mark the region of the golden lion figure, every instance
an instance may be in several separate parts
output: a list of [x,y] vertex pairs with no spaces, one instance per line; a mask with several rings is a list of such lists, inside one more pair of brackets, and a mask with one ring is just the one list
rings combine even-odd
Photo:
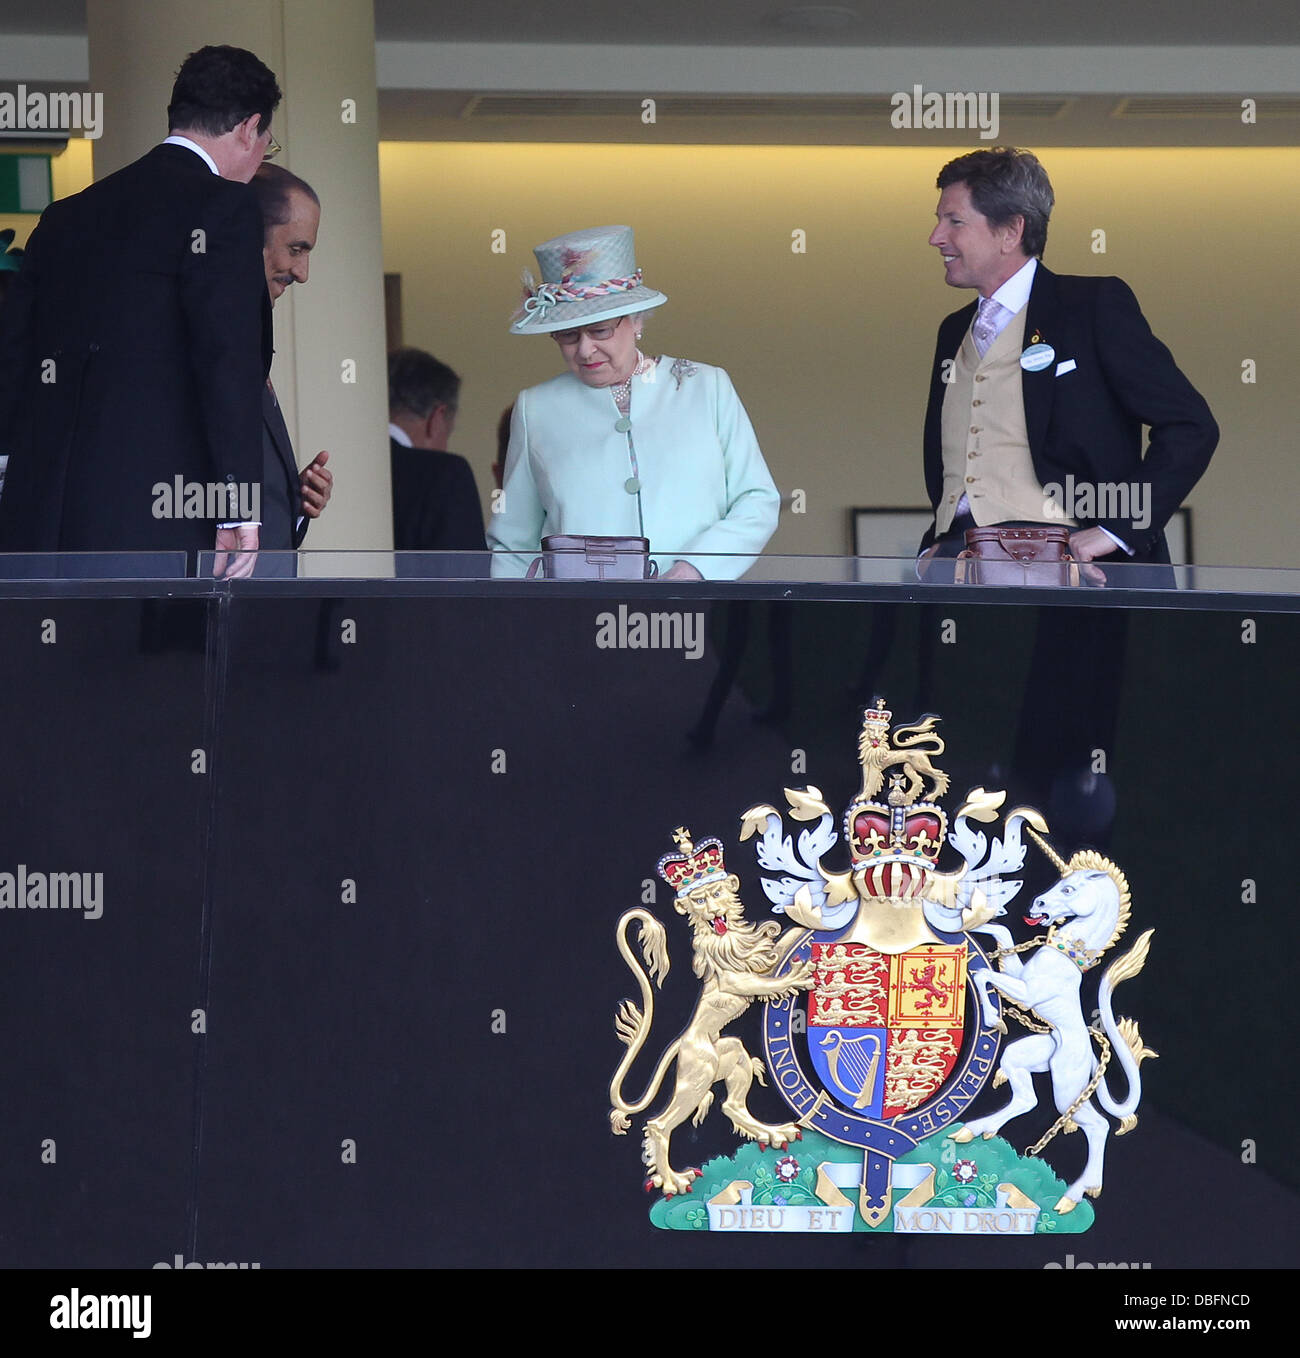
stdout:
[[859,759],[863,771],[862,800],[870,800],[876,797],[883,785],[885,769],[899,764],[908,781],[904,802],[911,803],[922,793],[925,777],[932,781],[930,798],[941,798],[949,789],[949,775],[933,766],[930,756],[944,753],[944,742],[935,729],[938,718],[930,715],[914,725],[897,727],[893,735],[894,748],[890,748],[888,722],[891,714],[883,710],[883,700],[879,700],[877,709],[867,708],[859,744]]
[[[643,1154],[649,1173],[645,1188],[660,1187],[668,1197],[689,1191],[700,1170],[675,1171],[668,1162],[671,1133],[691,1115],[698,1126],[713,1103],[713,1084],[726,1083],[723,1107],[738,1135],[781,1147],[802,1136],[795,1124],[768,1125],[752,1117],[746,1101],[754,1077],[765,1083],[763,1063],[749,1055],[739,1038],[720,1036],[723,1029],[747,1010],[753,1001],[784,998],[813,985],[813,964],[800,962],[781,978],[771,974],[777,963],[779,924],[770,921],[757,926],[744,920],[736,875],[712,877],[678,891],[674,906],[691,924],[694,974],[704,982],[687,1028],[664,1052],[642,1097],[630,1103],[623,1097],[622,1082],[648,1038],[653,1016],[652,978],[660,986],[669,968],[664,926],[642,908],[626,911],[615,928],[619,949],[640,985],[643,1010],[625,998],[614,1017],[618,1037],[628,1048],[610,1083],[611,1129],[621,1135],[658,1094],[671,1062],[676,1061],[676,1082],[670,1103],[646,1123]],[[639,940],[650,974],[640,965],[625,935],[634,919],[640,926]]]

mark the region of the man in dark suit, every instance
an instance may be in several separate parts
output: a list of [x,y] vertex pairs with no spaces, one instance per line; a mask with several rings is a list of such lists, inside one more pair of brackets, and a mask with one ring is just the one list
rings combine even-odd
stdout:
[[[941,194],[930,244],[939,249],[949,286],[977,289],[979,298],[941,323],[923,439],[926,487],[937,517],[921,546],[942,555],[956,555],[966,528],[1001,523],[1068,523],[1072,556],[1085,563],[1104,557],[1117,561],[1168,562],[1163,527],[1201,476],[1216,446],[1219,431],[1208,407],[1149,328],[1130,289],[1118,278],[1057,276],[1040,264],[1054,197],[1045,170],[1031,152],[997,147],[964,155],[945,166],[937,181]],[[1105,576],[1094,566],[1090,576],[1099,584]],[[1151,427],[1144,456],[1142,426]]]
[[2,307],[10,285],[16,279],[16,275],[20,271],[23,252],[20,248],[15,248],[11,245],[16,233],[11,227],[0,232],[0,307]]
[[481,506],[471,467],[464,458],[445,451],[455,422],[460,383],[458,375],[426,351],[402,347],[389,355],[388,372],[394,540],[396,550],[483,552],[486,546]]
[[[326,469],[329,453],[322,450],[300,473],[275,390],[268,376],[263,391],[263,488],[261,508],[261,547],[263,552],[288,552],[301,544],[311,519],[319,516],[332,494],[332,474]],[[264,225],[263,257],[267,290],[273,306],[290,286],[308,281],[311,253],[316,243],[321,218],[319,198],[309,184],[279,165],[262,164],[252,181]],[[264,556],[259,562],[257,575],[291,573],[274,568],[283,563]]]
[[[1071,553],[1095,585],[1108,579],[1095,561],[1168,562],[1163,527],[1204,471],[1217,443],[1218,429],[1208,407],[1149,328],[1130,289],[1120,279],[1055,276],[1040,263],[1055,195],[1037,157],[1012,147],[965,154],[944,167],[937,179],[941,194],[930,244],[939,249],[949,286],[977,289],[979,300],[948,317],[940,327],[925,427],[925,477],[936,520],[922,542],[927,555],[956,556],[970,526],[1068,524]],[[1113,751],[1125,665],[1128,617],[1120,608],[1069,609],[1039,608],[1034,647],[1024,674],[1019,723],[1008,782],[1014,797],[1045,808],[1055,831],[1104,847],[1114,809],[1114,791],[1094,763],[1095,751]],[[1161,572],[1132,583],[1173,584],[1172,572]],[[1151,427],[1144,457],[1142,426]]]
[[[20,269],[23,250],[11,247],[15,234],[11,228],[0,232],[0,310],[10,286]],[[7,464],[7,454],[0,448],[0,495],[3,495],[3,487]]]
[[273,145],[269,120],[281,97],[274,76],[252,53],[229,47],[206,47],[188,57],[177,75],[168,110],[170,136],[140,160],[47,209],[29,239],[24,267],[0,317],[0,451],[11,455],[0,515],[0,549],[11,551],[204,550],[217,546],[219,570],[244,575],[253,568],[262,473],[261,396],[270,357],[270,309],[262,266],[262,226],[248,181]]

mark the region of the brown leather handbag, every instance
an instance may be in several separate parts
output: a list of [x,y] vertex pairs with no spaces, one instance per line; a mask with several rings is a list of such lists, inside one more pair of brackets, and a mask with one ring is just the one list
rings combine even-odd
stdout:
[[526,578],[536,578],[540,567],[543,579],[636,580],[654,578],[657,574],[657,564],[649,559],[649,541],[643,537],[612,537],[569,535],[549,535],[541,539],[542,554],[529,565]]
[[1077,586],[1080,582],[1078,565],[1069,554],[1069,530],[1066,526],[1045,526],[1038,527],[974,527],[965,532],[966,549],[957,557],[956,582],[1004,586],[1039,585]]

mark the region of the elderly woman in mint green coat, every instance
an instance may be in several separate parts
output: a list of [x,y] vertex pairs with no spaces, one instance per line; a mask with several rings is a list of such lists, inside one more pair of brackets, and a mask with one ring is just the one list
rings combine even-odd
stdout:
[[666,302],[666,296],[643,285],[634,260],[632,229],[619,225],[575,233],[546,242],[535,250],[544,282],[530,289],[511,327],[512,333],[551,333],[569,371],[521,393],[515,403],[503,483],[503,504],[488,529],[494,576],[522,575],[540,550],[540,538],[555,534],[646,537],[662,579],[738,578],[750,565],[776,529],[780,500],[747,415],[724,370],[679,358],[645,356],[639,349],[643,313]]

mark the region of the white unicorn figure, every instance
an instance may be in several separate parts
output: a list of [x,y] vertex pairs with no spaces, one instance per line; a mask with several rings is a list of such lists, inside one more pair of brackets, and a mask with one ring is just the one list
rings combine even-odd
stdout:
[[[1029,1153],[1035,1154],[1059,1131],[1084,1130],[1088,1148],[1086,1167],[1054,1207],[1059,1214],[1073,1210],[1084,1193],[1096,1197],[1102,1189],[1104,1148],[1110,1125],[1090,1101],[1093,1093],[1106,1112],[1121,1120],[1117,1136],[1133,1129],[1141,1095],[1140,1062],[1157,1054],[1143,1045],[1137,1025],[1132,1019],[1116,1020],[1111,1004],[1115,985],[1141,972],[1154,929],[1143,933],[1132,948],[1111,964],[1102,976],[1098,999],[1101,1029],[1087,1027],[1080,1003],[1081,978],[1117,940],[1129,921],[1130,895],[1127,880],[1117,865],[1092,850],[1078,851],[1067,864],[1032,828],[1030,832],[1056,865],[1062,880],[1034,900],[1025,922],[1051,926],[1025,963],[1013,940],[1005,926],[990,922],[971,926],[997,940],[1002,973],[983,968],[970,974],[979,994],[986,1022],[1006,1031],[992,994],[994,990],[1044,1021],[1023,1020],[1037,1031],[1006,1046],[993,1084],[1010,1083],[1012,1097],[998,1113],[966,1123],[948,1137],[958,1143],[994,1136],[1007,1121],[1037,1106],[1032,1075],[1049,1071],[1059,1119]],[[1127,1080],[1126,1098],[1116,1101],[1105,1082],[1103,1070],[1113,1048]],[[1093,1053],[1090,1032],[1104,1049],[1100,1063]]]

